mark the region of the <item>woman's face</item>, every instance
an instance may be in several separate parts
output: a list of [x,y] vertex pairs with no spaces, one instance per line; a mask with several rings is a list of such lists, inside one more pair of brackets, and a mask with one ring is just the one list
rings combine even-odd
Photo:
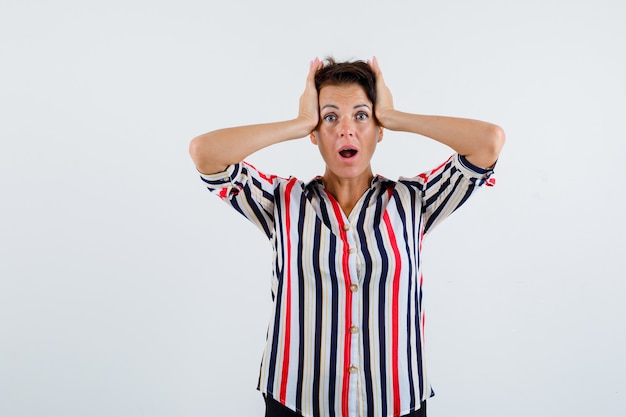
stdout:
[[377,124],[374,116],[373,105],[360,85],[356,84],[346,84],[344,85],[330,85],[322,87],[319,93],[320,119],[319,125],[311,134],[311,141],[318,146],[326,165],[327,172],[341,179],[352,179],[364,177],[371,179],[372,173],[370,162],[377,144],[383,138],[383,128]]

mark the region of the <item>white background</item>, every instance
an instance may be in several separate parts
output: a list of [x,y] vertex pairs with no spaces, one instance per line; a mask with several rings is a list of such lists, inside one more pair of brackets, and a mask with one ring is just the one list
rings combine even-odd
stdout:
[[[482,192],[432,234],[425,247],[428,365],[437,396],[428,403],[430,416],[623,416],[626,409],[626,288],[623,201],[624,115],[626,108],[626,6],[620,0],[453,0],[397,2],[351,1],[161,1],[157,0],[59,1],[1,0],[0,19],[0,417],[197,416],[263,416],[262,400],[255,388],[270,307],[270,248],[261,232],[204,190],[186,150],[193,136],[226,126],[294,118],[310,59],[332,55],[341,60],[378,57],[398,108],[407,111],[484,119],[504,126],[508,139],[496,171],[497,186]],[[374,171],[386,176],[413,175],[438,165],[451,151],[422,137],[387,132],[373,162]],[[249,159],[262,170],[308,179],[324,170],[316,148],[305,139],[263,150]]]

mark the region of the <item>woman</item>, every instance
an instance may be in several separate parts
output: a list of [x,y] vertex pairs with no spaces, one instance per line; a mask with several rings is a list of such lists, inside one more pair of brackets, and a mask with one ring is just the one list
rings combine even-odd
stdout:
[[[504,133],[498,126],[481,121],[406,113],[396,110],[376,58],[368,62],[312,61],[295,120],[217,130],[197,137],[191,142],[190,153],[206,187],[258,226],[266,235],[274,248],[272,291],[274,305],[257,387],[266,397],[266,416],[426,416],[426,399],[432,395],[423,363],[423,326],[421,260],[422,239],[436,224],[462,205],[478,186],[492,183],[490,176],[504,142]],[[453,149],[455,154],[437,168],[414,177],[393,181],[373,174],[370,162],[378,142],[383,139],[384,129],[409,132],[433,139]],[[262,173],[243,160],[258,149],[307,136],[317,145],[326,165],[324,174],[307,183],[293,177],[286,179]]]

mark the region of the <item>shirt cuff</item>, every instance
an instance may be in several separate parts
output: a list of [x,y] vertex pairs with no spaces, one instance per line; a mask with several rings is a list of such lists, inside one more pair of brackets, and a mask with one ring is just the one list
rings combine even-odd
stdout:
[[234,181],[239,175],[241,171],[241,163],[236,163],[238,164],[229,165],[224,171],[212,174],[206,174],[200,173],[200,176],[203,182],[205,182],[209,188],[214,189],[226,188],[232,185]]
[[473,178],[478,181],[478,186],[486,185],[487,186],[495,186],[495,178],[492,176],[494,172],[493,168],[482,168],[475,165],[468,161],[466,157],[462,155],[457,154],[457,160],[459,169],[463,172],[463,174],[469,178]]

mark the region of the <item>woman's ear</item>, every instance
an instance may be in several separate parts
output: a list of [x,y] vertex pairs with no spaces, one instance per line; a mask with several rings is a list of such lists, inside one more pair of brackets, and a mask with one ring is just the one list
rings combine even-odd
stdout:
[[317,142],[316,135],[315,131],[312,131],[309,136],[310,136],[310,141],[311,139],[312,144],[317,145]]
[[379,126],[379,133],[377,142],[381,142],[383,138],[384,134],[384,128],[381,126]]

